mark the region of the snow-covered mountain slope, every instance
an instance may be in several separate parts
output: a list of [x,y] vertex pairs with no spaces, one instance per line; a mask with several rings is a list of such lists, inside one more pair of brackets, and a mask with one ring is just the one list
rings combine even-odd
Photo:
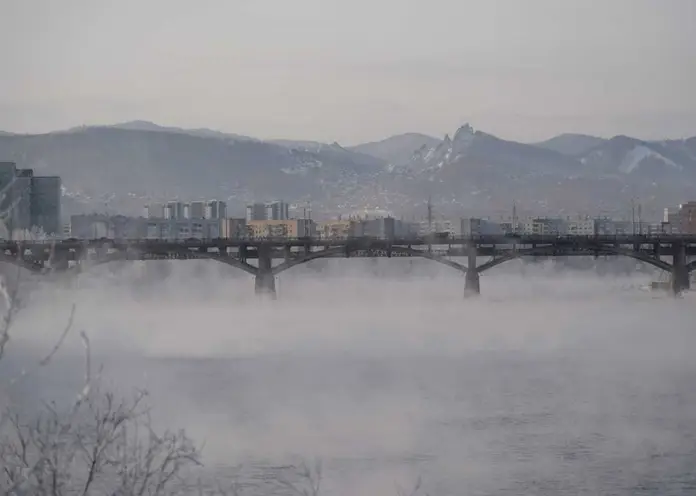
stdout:
[[395,135],[380,141],[373,142],[357,145],[349,148],[353,151],[377,157],[383,160],[392,166],[392,170],[408,163],[416,151],[425,147],[430,148],[438,145],[440,140],[427,135],[416,133],[404,133],[406,134]]
[[653,142],[640,140],[625,136],[617,136],[591,149],[578,158],[588,173],[601,174],[614,174],[638,176],[664,180],[672,178],[681,178],[681,180],[693,180],[696,173],[696,160],[686,142],[671,141]]

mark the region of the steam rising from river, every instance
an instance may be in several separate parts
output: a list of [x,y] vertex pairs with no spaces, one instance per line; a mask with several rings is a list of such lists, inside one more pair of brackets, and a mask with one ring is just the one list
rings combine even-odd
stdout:
[[[11,366],[26,355],[48,348],[67,318],[72,301],[78,305],[75,329],[89,332],[96,360],[105,362],[108,380],[120,388],[149,387],[158,423],[183,427],[204,443],[210,468],[225,478],[238,463],[254,467],[322,458],[329,494],[394,494],[395,483],[406,487],[421,475],[430,494],[495,494],[509,489],[513,494],[632,494],[641,487],[677,493],[693,480],[696,463],[696,336],[694,295],[677,300],[640,289],[651,280],[645,275],[600,277],[590,272],[556,272],[544,263],[524,271],[516,264],[481,277],[482,298],[463,301],[464,277],[426,261],[386,260],[332,260],[321,273],[308,267],[285,272],[278,281],[279,301],[257,301],[249,276],[211,262],[178,263],[166,280],[148,282],[139,273],[143,264],[131,264],[118,273],[103,267],[83,276],[69,287],[55,283],[32,293],[17,323]],[[22,390],[25,403],[72,393],[81,377],[77,331],[71,335],[56,362]]]

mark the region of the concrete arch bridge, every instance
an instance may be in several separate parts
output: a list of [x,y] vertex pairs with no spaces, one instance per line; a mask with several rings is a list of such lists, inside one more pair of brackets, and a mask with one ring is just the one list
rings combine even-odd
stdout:
[[[420,257],[446,266],[465,275],[465,295],[480,294],[480,274],[508,261],[524,257],[617,256],[629,257],[667,272],[670,276],[672,293],[678,294],[689,288],[689,273],[696,268],[696,260],[689,261],[690,257],[696,257],[696,236],[669,235],[655,236],[628,236],[480,236],[461,238],[441,238],[419,237],[400,239],[354,238],[338,239],[259,239],[119,240],[102,239],[88,240],[64,240],[52,242],[0,242],[0,262],[10,263],[37,273],[60,272],[75,274],[92,266],[122,260],[186,260],[205,259],[223,263],[253,275],[256,293],[275,295],[275,277],[287,270],[313,260],[333,258],[369,258]],[[466,264],[455,261],[452,257],[465,257]],[[479,257],[489,257],[488,261],[477,265]]]

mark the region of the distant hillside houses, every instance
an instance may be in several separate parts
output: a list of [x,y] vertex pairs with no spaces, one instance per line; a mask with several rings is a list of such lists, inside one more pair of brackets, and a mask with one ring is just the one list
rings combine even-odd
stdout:
[[[461,235],[465,236],[500,235],[507,234],[556,236],[579,236],[640,234],[651,235],[676,232],[668,222],[649,222],[638,220],[617,220],[609,218],[576,218],[532,217],[523,219],[509,219],[498,222],[479,218],[466,218],[461,221]],[[696,213],[694,217],[696,227]]]

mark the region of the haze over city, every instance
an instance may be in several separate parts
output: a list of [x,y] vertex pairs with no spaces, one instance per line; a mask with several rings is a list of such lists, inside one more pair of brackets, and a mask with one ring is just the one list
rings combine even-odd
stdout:
[[329,496],[696,494],[696,107],[696,2],[689,0],[476,0],[413,2],[390,0],[119,0],[0,0],[0,495]]

